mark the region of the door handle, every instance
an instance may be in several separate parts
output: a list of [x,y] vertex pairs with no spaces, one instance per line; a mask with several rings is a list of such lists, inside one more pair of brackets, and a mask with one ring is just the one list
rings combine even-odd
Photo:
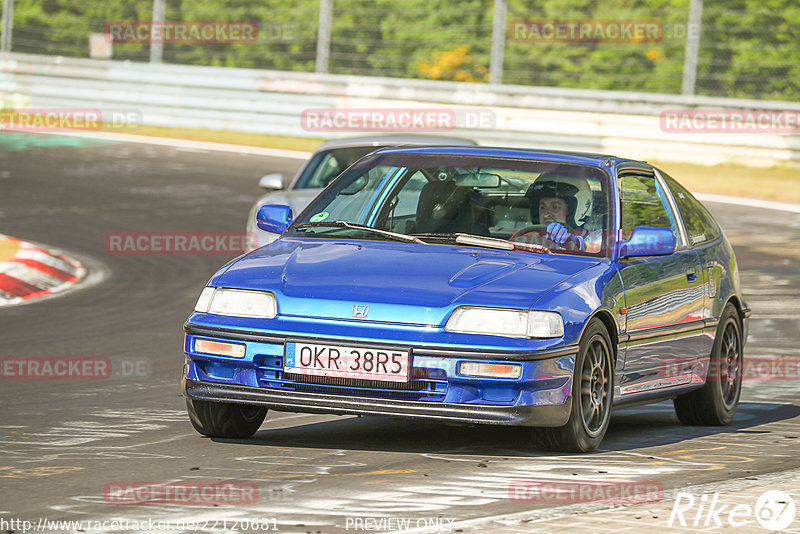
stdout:
[[689,282],[695,282],[697,278],[697,272],[695,268],[694,267],[690,267],[685,270],[686,277]]

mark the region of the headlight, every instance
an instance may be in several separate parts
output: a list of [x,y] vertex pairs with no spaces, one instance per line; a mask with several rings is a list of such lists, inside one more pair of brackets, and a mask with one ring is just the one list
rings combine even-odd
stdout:
[[249,290],[230,289],[206,287],[202,292],[195,307],[195,312],[210,313],[221,315],[247,317],[275,318],[277,311],[276,299],[272,293]]
[[470,333],[519,337],[553,338],[562,336],[564,332],[563,320],[559,314],[550,312],[489,308],[471,307],[459,307],[453,312],[444,329],[451,332]]
[[528,336],[535,338],[554,338],[564,336],[564,325],[562,317],[557,313],[553,312],[535,311],[529,311]]

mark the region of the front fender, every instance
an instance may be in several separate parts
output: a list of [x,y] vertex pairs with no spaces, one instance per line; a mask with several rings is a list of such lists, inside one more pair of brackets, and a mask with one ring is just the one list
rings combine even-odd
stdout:
[[582,334],[591,319],[602,313],[607,314],[605,323],[611,322],[615,327],[611,329],[612,345],[618,343],[623,326],[616,318],[621,317],[619,311],[625,304],[623,287],[617,271],[611,262],[604,261],[563,281],[543,295],[534,304],[531,309],[558,312],[564,320],[565,332],[564,338],[566,344],[578,344]]

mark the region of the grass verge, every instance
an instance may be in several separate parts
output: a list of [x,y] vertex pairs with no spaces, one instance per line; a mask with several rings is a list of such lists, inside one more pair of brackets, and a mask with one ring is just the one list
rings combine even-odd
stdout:
[[800,204],[800,170],[788,167],[756,168],[739,165],[725,165],[707,166],[684,163],[664,162],[651,162],[669,174],[692,192],[697,192],[762,199]]
[[134,129],[124,131],[109,129],[105,131],[137,135],[172,138],[188,140],[202,141],[259,147],[303,151],[313,151],[325,140],[321,139],[301,138],[239,132],[201,129],[191,129],[149,126],[139,126]]

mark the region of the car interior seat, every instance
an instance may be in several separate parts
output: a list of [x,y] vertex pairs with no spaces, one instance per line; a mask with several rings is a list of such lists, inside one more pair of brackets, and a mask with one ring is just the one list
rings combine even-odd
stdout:
[[485,225],[476,222],[474,201],[477,194],[471,187],[457,186],[453,180],[447,180],[427,183],[421,190],[416,213],[416,223],[413,230],[417,233],[467,233],[479,235],[490,235]]

